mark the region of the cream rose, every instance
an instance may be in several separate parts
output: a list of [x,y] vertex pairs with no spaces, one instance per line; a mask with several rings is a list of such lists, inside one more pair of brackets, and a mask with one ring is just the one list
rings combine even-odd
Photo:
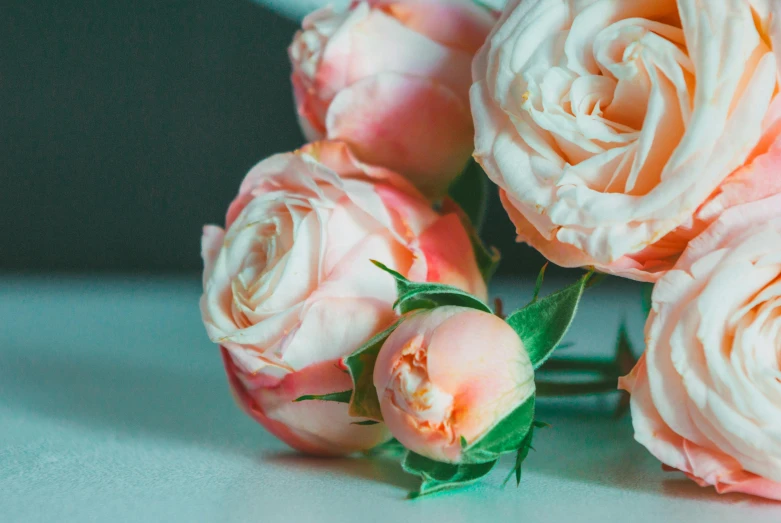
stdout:
[[293,67],[292,80],[301,125],[309,141],[325,138],[345,140],[361,160],[391,168],[406,176],[429,196],[439,196],[462,170],[473,149],[473,129],[469,108],[470,66],[473,56],[491,29],[494,19],[491,13],[469,0],[372,0],[354,2],[345,13],[326,8],[308,16],[290,46],[289,53]]
[[646,352],[632,373],[622,380],[621,386],[631,392],[631,407],[636,439],[666,465],[680,470],[702,485],[714,485],[719,492],[742,492],[781,500],[781,195],[729,209],[689,245],[674,268],[658,281],[653,292],[653,307],[646,326]]
[[342,454],[370,448],[389,437],[384,425],[356,426],[344,404],[329,402],[292,402],[299,396],[349,390],[352,382],[339,365],[341,358],[359,348],[366,340],[396,320],[392,307],[396,297],[394,279],[378,270],[369,260],[379,260],[415,281],[435,281],[451,284],[484,298],[487,291],[476,264],[470,240],[457,215],[439,216],[416,190],[396,173],[358,163],[344,144],[333,142],[314,143],[295,153],[275,155],[250,170],[227,214],[225,230],[207,225],[203,237],[204,279],[201,312],[210,339],[222,347],[230,383],[242,407],[275,435],[297,449],[315,454]]
[[745,165],[766,133],[778,133],[768,109],[779,87],[777,57],[781,39],[779,2],[756,0],[655,0],[566,2],[561,0],[510,0],[492,34],[474,60],[471,99],[476,131],[476,158],[501,189],[502,201],[516,227],[519,240],[529,243],[555,263],[565,266],[590,266],[635,279],[653,281],[673,263],[692,234],[693,215],[729,175]]

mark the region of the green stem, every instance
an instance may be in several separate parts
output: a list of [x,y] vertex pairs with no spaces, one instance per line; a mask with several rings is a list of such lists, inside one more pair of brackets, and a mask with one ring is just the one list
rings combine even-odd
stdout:
[[566,359],[550,359],[542,367],[541,371],[552,371],[563,372],[567,371],[590,372],[604,374],[608,376],[618,376],[619,372],[615,361],[604,359],[576,358],[568,358]]
[[537,396],[549,397],[554,396],[566,396],[596,394],[617,391],[617,379],[611,380],[603,380],[594,382],[574,383],[566,383],[543,381],[537,381],[536,386]]

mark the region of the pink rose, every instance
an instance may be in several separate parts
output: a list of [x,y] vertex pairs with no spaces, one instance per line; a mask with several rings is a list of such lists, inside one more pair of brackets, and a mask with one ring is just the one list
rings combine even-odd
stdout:
[[302,31],[298,32],[289,50],[293,67],[292,80],[301,124],[309,141],[326,138],[346,141],[362,161],[391,168],[407,176],[428,196],[439,196],[462,170],[473,149],[473,130],[469,108],[470,65],[473,56],[489,32],[494,20],[489,11],[468,0],[372,0],[354,2],[346,13],[338,13],[327,7],[304,18]]
[[294,153],[272,156],[251,169],[227,214],[226,231],[214,226],[205,227],[202,241],[205,266],[201,312],[210,339],[221,346],[233,391],[243,408],[275,435],[296,449],[315,454],[342,454],[370,448],[389,437],[384,425],[364,426],[353,425],[345,404],[316,401],[293,403],[301,395],[329,393],[351,389],[350,377],[338,366],[341,358],[359,348],[366,340],[396,320],[391,306],[396,297],[394,279],[378,270],[369,260],[376,259],[416,281],[439,280],[484,297],[487,290],[478,270],[467,234],[456,215],[440,216],[432,210],[426,200],[398,174],[357,162],[343,143],[321,141]]
[[[532,245],[552,261],[563,266],[590,266],[635,279],[653,281],[672,266],[689,241],[725,202],[706,203],[732,173],[738,178],[757,175],[765,181],[751,182],[765,194],[772,191],[762,164],[750,164],[778,135],[779,108],[769,109],[779,87],[777,58],[781,35],[779,3],[758,0],[680,1],[660,0],[565,2],[558,0],[511,0],[492,34],[474,60],[471,99],[476,131],[476,157],[493,181],[500,186],[503,203],[516,227],[519,239]],[[740,203],[748,195],[734,194]]]
[[441,462],[460,463],[462,451],[461,437],[470,443],[477,442],[513,410],[535,393],[534,371],[529,357],[518,335],[510,326],[497,316],[469,308],[446,306],[414,313],[405,319],[383,344],[374,367],[374,384],[377,390],[383,419],[393,435],[407,448],[416,453]]
[[689,245],[674,267],[657,282],[653,294],[653,307],[646,326],[646,352],[632,373],[622,380],[621,386],[631,392],[631,406],[636,439],[667,466],[680,470],[701,485],[714,485],[719,492],[741,492],[781,500],[781,331],[781,194],[729,209]]

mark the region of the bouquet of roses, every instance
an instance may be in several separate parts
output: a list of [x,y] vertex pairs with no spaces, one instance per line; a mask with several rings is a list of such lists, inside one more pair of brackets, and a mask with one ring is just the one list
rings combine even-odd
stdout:
[[[514,456],[517,482],[535,430],[545,425],[535,417],[535,372],[559,345],[575,315],[584,290],[596,279],[592,271],[652,283],[644,356],[619,385],[629,392],[636,436],[663,464],[721,492],[738,491],[781,500],[781,52],[781,4],[774,0],[585,0],[509,0],[501,14],[473,0],[355,0],[344,13],[325,8],[308,16],[291,44],[292,81],[301,127],[310,142],[298,151],[272,156],[250,170],[227,212],[225,229],[207,225],[203,233],[204,287],[201,308],[208,335],[220,346],[231,387],[240,406],[274,435],[302,452],[332,456],[392,447],[403,453],[402,468],[422,479],[416,496],[466,484],[487,475],[504,454]],[[558,265],[589,270],[575,284],[540,298],[541,276],[530,304],[504,318],[486,304],[488,283],[499,257],[479,240],[487,178],[495,183],[519,237]]]

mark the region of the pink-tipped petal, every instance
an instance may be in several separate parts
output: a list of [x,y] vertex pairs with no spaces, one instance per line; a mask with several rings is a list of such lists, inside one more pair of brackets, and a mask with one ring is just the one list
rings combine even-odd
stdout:
[[390,73],[383,73],[362,80],[341,91],[334,99],[329,109],[326,125],[329,137],[343,140],[349,144],[359,158],[365,162],[386,166],[405,175],[414,181],[421,191],[430,196],[441,194],[447,186],[461,171],[471,153],[473,132],[467,106],[444,85],[426,79]]

